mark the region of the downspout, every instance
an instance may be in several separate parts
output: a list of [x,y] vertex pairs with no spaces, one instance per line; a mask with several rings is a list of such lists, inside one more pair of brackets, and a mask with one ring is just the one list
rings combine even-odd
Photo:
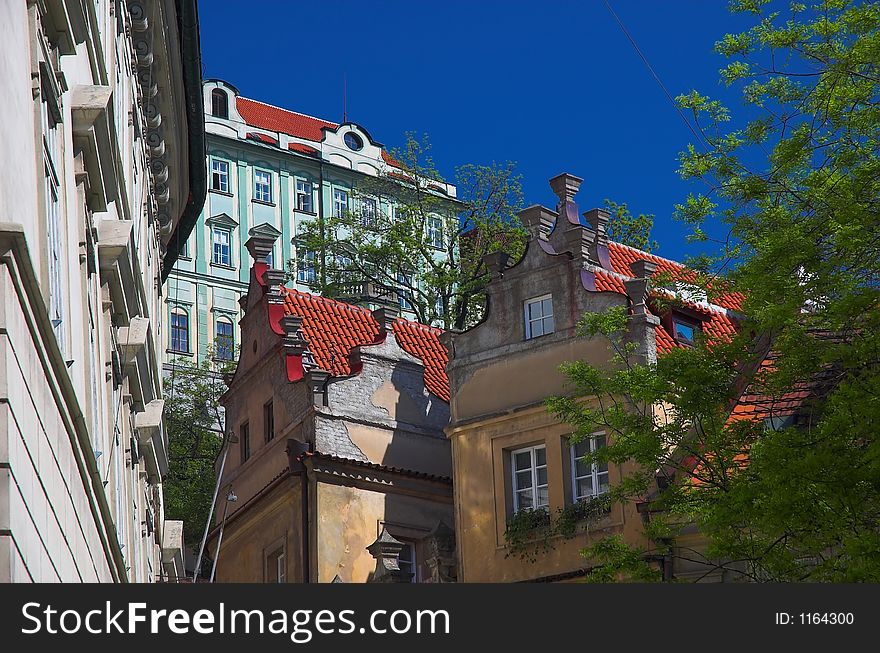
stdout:
[[326,248],[323,244],[325,240],[324,205],[323,199],[324,195],[323,154],[323,143],[322,146],[319,164],[319,187],[318,210],[318,216],[320,235],[322,244],[322,248],[320,254],[321,258],[320,265],[321,276],[320,280],[322,287],[326,287]]
[[302,583],[310,583],[310,541],[309,518],[309,485],[308,470],[303,459],[310,449],[310,444],[291,439],[288,439],[286,451],[292,475],[299,477],[301,488],[300,521],[300,531],[302,558]]
[[166,281],[178,257],[183,244],[189,237],[195,227],[204,204],[207,192],[206,150],[199,31],[197,0],[176,0],[180,41],[186,112],[189,171],[189,196],[177,225],[169,240],[162,264],[162,283]]

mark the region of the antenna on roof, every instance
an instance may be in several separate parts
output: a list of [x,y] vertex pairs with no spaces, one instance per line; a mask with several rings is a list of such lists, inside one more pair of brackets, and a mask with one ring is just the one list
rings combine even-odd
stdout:
[[347,104],[347,92],[346,75],[347,74],[343,73],[343,124],[347,123],[347,110],[346,112]]

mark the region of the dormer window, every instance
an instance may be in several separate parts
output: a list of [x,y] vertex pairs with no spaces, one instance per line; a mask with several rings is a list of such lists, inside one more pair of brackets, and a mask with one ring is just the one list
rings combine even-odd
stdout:
[[673,331],[672,336],[678,344],[689,346],[694,346],[696,334],[700,331],[700,327],[698,323],[676,314],[673,314],[672,321]]
[[363,146],[363,141],[356,133],[352,132],[347,132],[344,136],[344,142],[346,146],[350,149],[354,151],[359,151]]
[[228,96],[226,92],[220,89],[215,88],[211,94],[212,116],[228,120]]
[[553,333],[555,329],[552,301],[552,296],[548,294],[528,300],[524,303],[525,331],[525,338],[529,339]]

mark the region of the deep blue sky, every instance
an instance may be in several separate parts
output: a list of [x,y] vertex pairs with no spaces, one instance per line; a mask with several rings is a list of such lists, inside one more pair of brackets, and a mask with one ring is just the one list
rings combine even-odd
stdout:
[[[438,170],[450,180],[457,164],[513,160],[523,176],[525,203],[556,206],[547,179],[565,170],[585,179],[577,200],[583,210],[602,204],[605,198],[628,203],[632,211],[656,214],[654,237],[661,244],[657,254],[675,259],[696,251],[685,239],[686,229],[671,218],[673,207],[698,187],[678,179],[677,156],[692,136],[601,0],[523,2],[482,0],[404,1],[307,0],[250,3],[206,0],[200,1],[201,39],[204,77],[226,79],[248,97],[337,122],[342,120],[343,74],[347,78],[348,118],[362,125],[389,148],[402,145],[404,131],[429,133]],[[727,101],[734,112],[741,106],[738,98],[718,83],[718,71],[724,61],[713,52],[713,45],[724,33],[741,29],[748,22],[727,12],[724,0],[612,0],[612,5],[673,96],[694,88]]]

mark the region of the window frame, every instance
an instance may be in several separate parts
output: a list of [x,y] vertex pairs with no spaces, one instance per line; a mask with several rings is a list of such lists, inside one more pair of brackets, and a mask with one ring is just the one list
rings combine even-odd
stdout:
[[[286,583],[286,552],[284,543],[268,552],[265,557],[265,582],[270,583]],[[270,567],[274,557],[275,568],[273,573]]]
[[[312,182],[304,178],[295,178],[294,183],[294,199],[295,211],[312,214],[314,213],[314,188]],[[299,200],[301,196],[308,199],[308,208],[305,208],[305,202],[301,205]],[[303,192],[299,191],[301,183],[303,187]]]
[[[234,324],[230,318],[223,316],[215,319],[214,340],[214,354],[215,360],[230,361],[234,360],[235,339],[234,330]],[[221,337],[229,340],[228,350],[229,354],[228,357],[220,355],[221,348],[218,344]],[[219,332],[220,325],[228,326],[230,333],[222,335]]]
[[444,250],[446,246],[445,239],[445,231],[443,218],[436,216],[427,216],[427,237],[429,245],[434,248],[440,250]]
[[[577,461],[587,454],[576,455],[576,448],[587,443],[589,449],[589,453],[593,453],[607,443],[605,432],[599,431],[594,433],[588,438],[576,444],[568,443],[571,479],[571,498],[574,503],[585,500],[594,499],[607,493],[610,488],[610,475],[608,462],[604,464],[605,469],[600,471],[598,462],[593,462],[590,467],[590,473],[585,475],[578,475],[577,468]],[[590,495],[578,496],[578,481],[590,477],[593,491]],[[600,491],[601,484],[599,477],[604,475],[606,490]],[[600,447],[597,441],[601,438],[603,442]]]
[[[211,157],[211,183],[210,190],[221,193],[230,194],[230,166],[229,161],[215,157]],[[220,187],[215,187],[215,174],[218,178],[218,182],[225,182],[225,187],[222,187],[224,183],[220,183]],[[225,171],[215,170],[215,164],[225,166]]]
[[[317,257],[315,252],[306,248],[303,242],[298,242],[294,244],[296,256],[296,275],[297,283],[301,283],[310,286],[317,281],[317,269],[316,267]],[[311,265],[303,265],[310,261]],[[310,274],[302,274],[310,270]]]
[[240,452],[240,464],[246,463],[251,457],[252,452],[251,448],[249,426],[249,421],[243,421],[239,428]]
[[[211,93],[211,116],[219,118],[229,120],[229,100],[228,93],[222,89],[214,87]],[[217,114],[216,101],[222,98],[222,112],[223,115]]]
[[[259,202],[269,204],[273,204],[273,175],[271,171],[256,167],[252,169],[253,189],[253,200]],[[258,181],[258,175],[266,175],[267,179],[265,183]],[[265,196],[259,190],[260,186],[265,186]]]
[[[548,293],[543,295],[527,299],[523,303],[524,326],[525,340],[541,337],[555,333],[555,316],[552,293]],[[540,303],[542,311],[540,317],[534,318],[530,317],[530,306]],[[550,300],[550,314],[543,314],[544,302]],[[541,323],[541,333],[534,333],[533,323]],[[551,327],[549,331],[545,330],[544,322],[549,319],[551,322]]]
[[[334,187],[332,193],[332,199],[333,217],[337,218],[341,218],[345,217],[345,214],[349,209],[350,198],[348,190]],[[344,206],[342,211],[339,210],[340,206],[343,204],[337,196],[339,194],[344,195]]]
[[[226,267],[233,267],[232,250],[232,241],[233,237],[231,228],[221,225],[215,224],[211,226],[211,252],[212,250],[211,264]],[[225,232],[227,236],[227,262],[217,261],[217,251],[216,247],[218,244],[215,238],[215,234],[219,232]],[[223,243],[219,243],[222,252]]]
[[[677,344],[693,347],[696,343],[696,336],[701,330],[701,325],[699,321],[691,319],[678,313],[673,313],[670,318],[670,322],[672,329],[671,335]],[[692,329],[693,338],[689,338],[683,337],[679,335],[679,325]]]
[[[186,354],[190,354],[189,343],[189,312],[184,308],[179,306],[175,306],[170,309],[169,347],[172,352]],[[175,316],[182,316],[186,322],[183,328],[185,335],[184,350],[174,346],[180,343],[180,338],[175,338],[175,333],[181,330],[180,325],[175,324]]]
[[398,540],[404,545],[400,552],[401,554],[405,550],[409,552],[409,560],[404,561],[398,553],[398,566],[402,572],[401,562],[406,562],[410,568],[409,570],[412,574],[410,581],[411,583],[415,583],[419,582],[418,563],[415,542],[408,540]]
[[276,435],[275,431],[274,408],[274,400],[270,399],[268,402],[264,403],[263,408],[264,434],[264,438],[266,443],[273,441]]
[[[512,505],[514,514],[523,510],[546,510],[549,514],[549,470],[547,462],[547,445],[543,443],[517,448],[509,452],[511,477]],[[517,473],[527,469],[517,469],[516,460],[517,455],[527,452],[530,456],[530,468],[532,485],[528,488],[518,488]],[[532,496],[532,506],[523,508],[520,504],[519,494],[525,490],[531,490]],[[547,489],[547,503],[538,505],[538,491],[541,487]],[[538,483],[538,468],[545,468],[546,482],[542,484]],[[541,466],[537,464],[537,450],[544,450],[544,462]]]

